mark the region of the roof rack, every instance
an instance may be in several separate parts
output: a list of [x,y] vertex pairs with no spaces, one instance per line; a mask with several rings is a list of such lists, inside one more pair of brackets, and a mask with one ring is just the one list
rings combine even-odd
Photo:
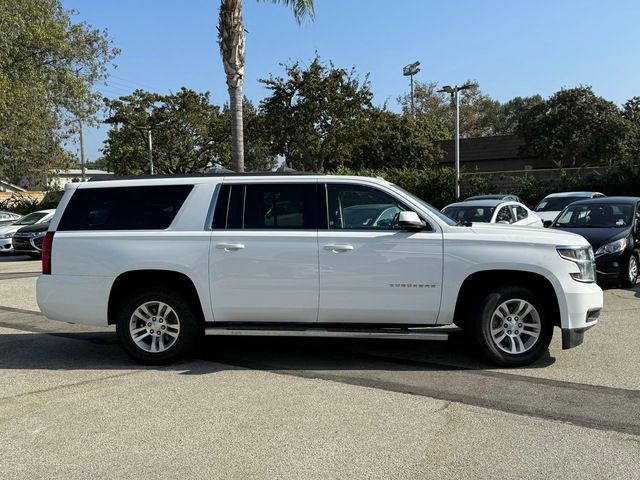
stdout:
[[205,173],[166,174],[154,175],[139,175],[115,176],[104,178],[103,177],[99,178],[93,177],[88,180],[88,182],[95,182],[119,180],[138,180],[151,179],[174,178],[195,178],[218,177],[231,177],[254,176],[269,176],[273,177],[286,176],[300,176],[319,175],[314,172],[299,172],[293,171],[277,172],[269,171],[267,172],[249,172],[239,173],[235,172]]

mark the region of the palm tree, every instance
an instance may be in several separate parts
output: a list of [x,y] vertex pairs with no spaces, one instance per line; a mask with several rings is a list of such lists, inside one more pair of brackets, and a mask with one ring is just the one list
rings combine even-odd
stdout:
[[[244,149],[242,107],[243,99],[242,91],[244,76],[244,30],[242,12],[242,0],[221,0],[218,27],[218,39],[226,77],[230,100],[230,104],[232,139],[232,169],[237,172],[244,172]],[[273,3],[282,3],[292,9],[295,19],[299,24],[307,16],[314,18],[314,0],[269,0]]]

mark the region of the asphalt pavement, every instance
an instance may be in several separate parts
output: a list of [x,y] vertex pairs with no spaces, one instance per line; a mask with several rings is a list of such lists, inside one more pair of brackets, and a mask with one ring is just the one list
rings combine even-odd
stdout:
[[598,326],[587,332],[583,346],[562,352],[557,330],[548,355],[527,369],[498,369],[483,362],[461,337],[447,342],[272,338],[208,338],[191,358],[168,367],[150,368],[133,364],[119,347],[112,328],[94,328],[47,320],[37,309],[34,284],[39,273],[39,262],[11,257],[0,259],[0,478],[238,478],[430,478],[585,478],[640,479],[640,329],[640,286],[633,290],[609,289],[605,291],[605,308]]

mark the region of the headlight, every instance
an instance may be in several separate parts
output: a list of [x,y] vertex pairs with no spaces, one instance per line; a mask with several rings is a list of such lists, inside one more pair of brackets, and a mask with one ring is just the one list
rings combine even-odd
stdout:
[[45,231],[46,232],[41,232],[33,233],[32,236],[35,240],[35,238],[40,238],[45,236],[47,232]]
[[564,259],[575,263],[579,269],[579,273],[572,273],[570,274],[573,279],[580,282],[590,283],[595,282],[595,264],[593,251],[591,247],[566,247],[557,247],[558,254]]
[[626,249],[627,245],[627,240],[628,239],[625,238],[609,243],[598,248],[595,254],[597,256],[605,254],[608,254],[620,252]]
[[5,239],[12,238],[14,234],[14,232],[10,232],[12,233],[1,234],[0,237],[1,238]]

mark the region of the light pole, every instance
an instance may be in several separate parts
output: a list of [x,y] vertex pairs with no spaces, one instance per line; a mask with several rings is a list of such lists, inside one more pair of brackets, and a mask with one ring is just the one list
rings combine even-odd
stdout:
[[150,174],[154,176],[154,168],[152,150],[152,140],[151,127],[147,127],[148,150],[148,158],[150,169]]
[[420,70],[419,66],[421,62],[417,61],[408,65],[403,68],[403,76],[410,76],[411,100],[411,115],[414,115],[414,85],[413,76],[417,74]]
[[455,161],[456,180],[455,181],[455,197],[458,201],[460,197],[460,167],[459,144],[459,139],[460,135],[459,128],[459,91],[465,90],[476,86],[475,84],[470,83],[460,86],[452,86],[447,85],[436,92],[442,92],[449,93],[455,105],[455,139],[454,143]]

